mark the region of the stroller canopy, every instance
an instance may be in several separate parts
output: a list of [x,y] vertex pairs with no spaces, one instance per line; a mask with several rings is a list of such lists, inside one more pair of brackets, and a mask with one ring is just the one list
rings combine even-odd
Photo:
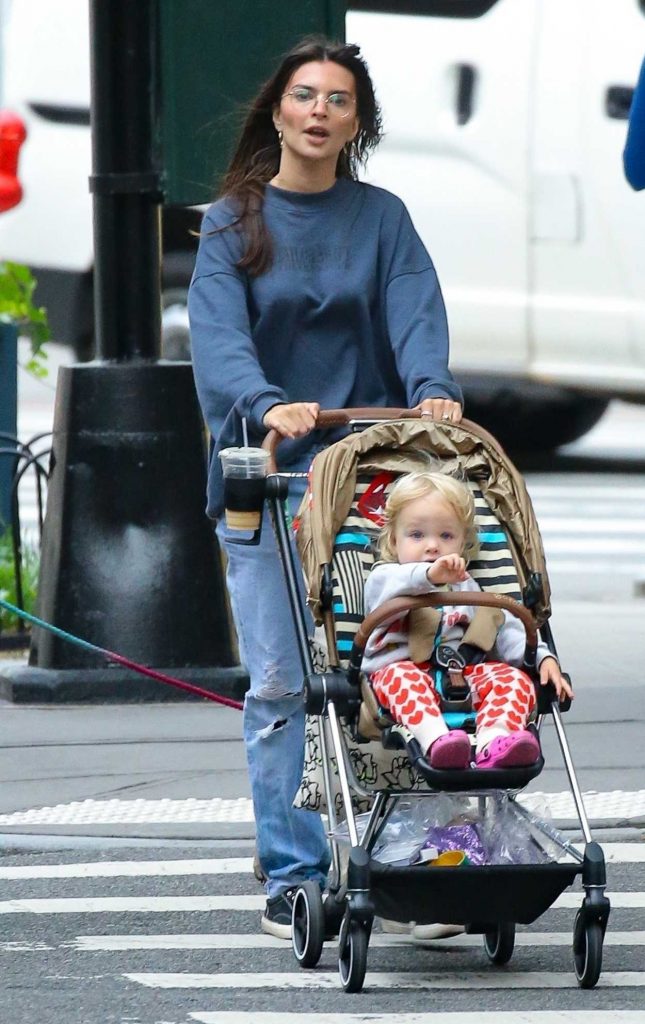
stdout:
[[[297,543],[308,586],[308,601],[316,622],[322,621],[321,590],[323,566],[331,564],[337,535],[343,526],[356,500],[358,481],[387,471],[395,476],[432,467],[475,483],[496,519],[504,528],[520,588],[524,587],[531,573],[541,573],[543,589],[541,601],[532,609],[539,626],[550,616],[550,591],[542,542],[531,501],[522,477],[492,436],[468,421],[448,425],[422,418],[386,421],[348,435],[317,455],[310,470],[309,486],[298,515]],[[479,583],[486,589],[486,580],[479,577]]]

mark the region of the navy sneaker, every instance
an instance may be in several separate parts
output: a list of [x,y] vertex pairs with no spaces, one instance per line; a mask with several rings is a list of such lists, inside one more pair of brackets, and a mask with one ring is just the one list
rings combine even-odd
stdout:
[[285,891],[274,897],[267,899],[266,907],[261,920],[261,928],[263,932],[282,939],[290,940],[292,929],[292,912],[293,900],[296,889],[292,888]]

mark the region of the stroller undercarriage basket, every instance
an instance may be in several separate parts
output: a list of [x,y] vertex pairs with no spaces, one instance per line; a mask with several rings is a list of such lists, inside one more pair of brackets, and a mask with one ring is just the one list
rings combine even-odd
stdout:
[[[323,898],[316,884],[306,881],[295,891],[291,935],[295,957],[303,967],[316,966],[326,940],[338,935],[340,980],[346,992],[360,991],[364,981],[369,940],[375,915],[395,921],[425,923],[447,921],[465,925],[466,931],[483,933],[486,952],[493,963],[506,963],[512,956],[516,923],[529,924],[539,917],[580,874],[585,892],[573,928],[574,968],[580,986],[594,987],[602,966],[602,946],[609,913],[604,856],[599,845],[593,842],[555,693],[541,692],[536,727],[538,735],[545,712],[553,719],[585,844],[582,853],[543,821],[530,823],[551,847],[568,856],[564,863],[548,855],[534,863],[468,863],[453,867],[384,863],[377,847],[398,804],[410,796],[409,789],[381,779],[378,786],[365,786],[356,776],[351,748],[360,698],[360,660],[352,662],[362,616],[354,612],[350,633],[337,644],[333,609],[344,604],[329,593],[334,539],[351,510],[358,471],[378,473],[396,466],[396,473],[408,471],[407,458],[430,452],[449,473],[460,466],[467,477],[474,468],[488,507],[502,523],[516,575],[508,574],[501,591],[523,597],[532,614],[523,608],[529,658],[535,651],[535,626],[556,653],[547,620],[550,613],[548,582],[539,532],[522,479],[492,437],[471,423],[438,424],[401,409],[320,413],[318,426],[377,424],[345,438],[316,456],[310,480],[312,495],[302,505],[298,541],[315,619],[324,623],[330,665],[323,671],[314,671],[304,611],[299,604],[297,578],[282,501],[286,480],[270,476],[267,490],[302,660],[307,710],[318,723],[319,759],[332,848],[332,869],[327,893]],[[542,770],[542,760],[532,769],[432,770],[407,736],[403,742],[417,799],[432,800],[438,793],[469,794],[482,808],[504,797],[522,815],[515,793]],[[356,806],[371,808],[359,829]],[[491,566],[504,560],[489,558],[481,577],[492,576]],[[369,568],[365,547],[359,565]]]

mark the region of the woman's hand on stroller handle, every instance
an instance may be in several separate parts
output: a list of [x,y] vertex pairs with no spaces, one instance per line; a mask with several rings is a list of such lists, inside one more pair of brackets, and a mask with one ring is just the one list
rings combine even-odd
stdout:
[[448,421],[454,423],[459,423],[462,418],[462,407],[460,403],[448,398],[439,397],[425,399],[414,408],[424,417],[429,417],[436,421]]
[[271,407],[265,414],[263,418],[264,426],[269,430],[274,430],[282,438],[293,439],[307,435],[316,427],[320,411],[319,403],[312,402],[297,402],[287,404],[279,403]]
[[[446,398],[425,399],[413,409],[387,407],[361,407],[342,409],[321,409],[318,403],[309,402],[287,403],[277,403],[264,414],[263,422],[268,431],[261,446],[270,452],[269,473],[276,472],[275,452],[281,440],[305,435],[315,428],[324,429],[341,426],[349,427],[353,424],[359,424],[363,427],[382,422],[398,420],[422,420],[428,423],[445,423],[446,427],[461,425],[482,439],[492,448],[501,452],[499,446],[493,437],[476,424],[462,418],[462,409],[459,403]],[[299,433],[294,433],[294,422]]]
[[540,683],[544,686],[552,684],[555,690],[558,701],[564,701],[566,698],[573,699],[574,696],[572,688],[567,680],[562,673],[558,662],[555,657],[547,656],[540,661],[539,669]]

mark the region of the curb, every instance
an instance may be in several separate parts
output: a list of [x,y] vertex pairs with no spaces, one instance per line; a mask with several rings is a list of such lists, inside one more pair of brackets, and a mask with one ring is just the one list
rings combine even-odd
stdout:
[[[169,685],[163,684],[117,665],[93,669],[44,669],[20,663],[5,661],[0,663],[0,698],[15,704],[174,702],[204,699]],[[199,686],[214,694],[242,700],[249,687],[249,678],[245,669],[240,665],[232,667],[184,667],[159,668],[162,673],[176,676],[182,680]]]

